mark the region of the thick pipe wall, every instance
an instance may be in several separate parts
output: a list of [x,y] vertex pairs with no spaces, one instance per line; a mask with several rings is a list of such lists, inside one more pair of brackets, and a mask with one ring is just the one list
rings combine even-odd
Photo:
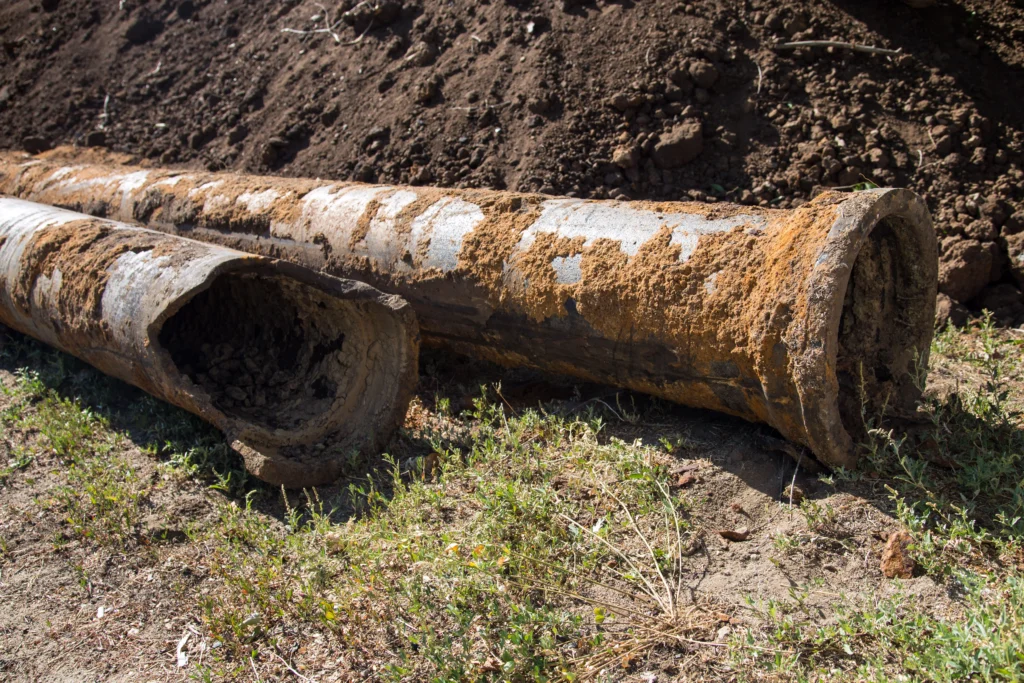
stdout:
[[771,425],[789,439],[805,445],[826,464],[853,466],[862,410],[908,411],[919,393],[913,374],[926,365],[932,331],[937,279],[937,246],[927,209],[917,195],[900,189],[826,194],[795,210],[771,210],[722,204],[594,201],[505,192],[370,185],[96,165],[56,156],[32,159],[10,155],[0,158],[0,191],[285,259],[335,275],[359,279],[406,298],[416,310],[426,342],[509,365],[523,365],[641,391],[686,405],[717,410]]
[[413,312],[404,301],[364,285],[311,272],[295,265],[27,201],[0,197],[0,322],[84,360],[104,372],[197,415],[221,429],[254,475],[271,483],[294,487],[326,483],[335,479],[354,456],[374,456],[402,421],[417,378],[418,334]]

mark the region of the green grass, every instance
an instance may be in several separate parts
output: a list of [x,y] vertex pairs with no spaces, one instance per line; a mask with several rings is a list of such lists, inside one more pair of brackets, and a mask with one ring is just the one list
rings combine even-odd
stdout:
[[[969,331],[945,330],[935,338],[933,378],[958,378],[924,402],[925,425],[909,436],[874,428],[863,468],[822,476],[828,495],[811,496],[790,510],[787,501],[773,501],[771,514],[794,514],[800,529],[771,537],[768,549],[776,566],[816,562],[819,555],[863,557],[866,549],[853,540],[835,494],[868,501],[911,534],[919,578],[904,582],[875,575],[821,602],[822,578],[795,582],[788,596],[709,594],[689,591],[716,536],[705,516],[709,490],[673,488],[678,453],[700,456],[709,445],[684,433],[661,432],[647,442],[614,436],[661,419],[649,411],[596,401],[564,416],[534,408],[512,410],[495,387],[481,387],[471,409],[457,416],[443,391],[421,410],[428,418],[398,438],[379,466],[354,473],[338,487],[306,492],[279,491],[248,478],[219,435],[189,416],[138,394],[31,342],[20,340],[0,352],[3,367],[20,369],[0,419],[14,449],[0,474],[0,491],[44,476],[54,479],[38,508],[56,519],[61,542],[140,553],[140,525],[156,486],[139,472],[139,451],[153,463],[165,486],[197,481],[209,489],[216,519],[189,527],[184,549],[204,571],[196,582],[178,584],[174,600],[199,615],[210,647],[189,671],[197,680],[249,680],[257,667],[285,664],[301,675],[337,670],[341,676],[393,681],[467,681],[617,680],[661,667],[662,676],[709,680],[1013,681],[1024,678],[1024,494],[1021,343],[986,320]],[[921,597],[922,580],[949,598],[940,604]],[[11,555],[10,543],[0,537],[0,563]]]
[[[898,591],[896,596],[837,600],[837,618],[825,626],[801,608],[801,600],[752,602],[763,623],[736,640],[734,654],[739,668],[785,680],[811,681],[835,678],[878,681],[1014,681],[1024,679],[1024,494],[1024,429],[1019,408],[1023,397],[1021,340],[998,333],[987,316],[967,335],[950,327],[938,335],[932,348],[938,363],[953,363],[960,378],[976,372],[976,379],[941,397],[930,396],[923,408],[930,422],[922,440],[879,429],[873,430],[865,471],[837,473],[839,479],[857,483],[871,480],[885,490],[895,516],[914,538],[912,551],[923,575],[931,577],[956,598],[956,608],[952,614],[934,614],[912,594]],[[771,649],[769,655],[748,649],[752,644]],[[807,522],[819,521],[821,514],[815,510]],[[776,543],[789,549],[785,540]]]
[[[647,528],[638,536],[630,519],[675,510],[679,502],[666,497],[668,472],[650,463],[652,450],[618,441],[599,443],[600,420],[569,420],[532,411],[507,417],[498,405],[479,399],[471,416],[475,436],[465,451],[439,445],[439,466],[432,477],[415,464],[406,469],[392,460],[378,475],[350,485],[338,505],[357,512],[339,525],[324,502],[310,497],[291,497],[285,525],[272,530],[250,504],[226,507],[220,526],[223,536],[212,564],[226,591],[203,601],[204,616],[214,637],[224,644],[220,673],[242,674],[240,668],[258,640],[270,639],[296,622],[337,638],[340,645],[356,652],[375,638],[387,643],[394,656],[381,673],[384,679],[468,680],[545,680],[572,675],[581,649],[599,653],[610,645],[598,622],[619,620],[614,603],[578,597],[601,567],[641,538],[654,538]],[[688,532],[682,522],[632,565],[621,581],[630,595],[643,596],[661,573],[675,581],[671,558]],[[586,608],[566,609],[572,599]],[[656,590],[667,608],[668,597]]]

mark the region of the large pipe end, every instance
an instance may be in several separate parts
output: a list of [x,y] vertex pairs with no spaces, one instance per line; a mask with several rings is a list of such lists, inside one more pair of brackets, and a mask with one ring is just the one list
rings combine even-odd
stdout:
[[938,272],[937,241],[927,206],[917,194],[903,189],[879,189],[852,194],[828,193],[814,202],[836,204],[836,218],[811,273],[807,291],[810,301],[805,350],[796,367],[806,431],[815,454],[828,465],[851,467],[857,463],[858,447],[867,438],[867,422],[880,417],[904,416],[914,411],[921,394],[933,334]]
[[188,396],[181,398],[225,432],[234,449],[243,456],[247,470],[262,480],[292,489],[333,482],[355,458],[376,454],[402,422],[417,379],[418,330],[413,313],[403,299],[384,294],[364,284],[317,274],[286,263],[262,259],[218,272],[168,316],[157,322],[159,350],[169,375],[185,375]]

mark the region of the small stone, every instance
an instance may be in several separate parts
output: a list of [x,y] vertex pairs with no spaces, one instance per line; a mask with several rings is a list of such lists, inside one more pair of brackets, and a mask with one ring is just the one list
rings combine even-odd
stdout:
[[840,132],[845,132],[851,129],[852,124],[849,118],[841,114],[838,114],[830,119],[830,124],[835,131]]
[[428,104],[436,98],[440,94],[442,81],[439,76],[435,75],[420,82],[417,87],[416,96],[417,103],[422,104]]
[[85,145],[88,147],[104,147],[106,144],[106,133],[103,131],[92,131],[85,136]]
[[640,107],[643,103],[643,97],[638,93],[628,94],[623,91],[612,96],[608,101],[612,107],[622,112]]
[[669,132],[661,135],[658,141],[655,145],[652,157],[657,167],[663,169],[670,169],[679,167],[688,163],[700,155],[703,149],[702,126],[699,121],[687,121],[677,125]]
[[279,156],[279,148],[269,141],[262,147],[260,154],[260,163],[266,166],[272,166],[277,160]]
[[668,79],[677,87],[682,88],[686,85],[689,85],[689,77],[687,73],[678,67],[674,67],[667,72]]
[[945,136],[936,138],[934,147],[937,155],[943,157],[949,154],[953,151],[954,143],[953,137],[950,134]]
[[998,235],[998,231],[991,220],[982,218],[971,222],[964,229],[965,234],[972,239],[980,241],[988,241],[995,240]]
[[942,330],[949,324],[959,328],[963,327],[967,323],[969,316],[968,309],[945,294],[940,292],[937,296],[936,306],[935,329]]
[[701,88],[708,89],[712,87],[719,77],[719,72],[712,64],[706,61],[696,61],[689,66],[689,74],[695,84]]
[[430,183],[433,179],[433,176],[428,167],[420,167],[414,175],[410,178],[410,182],[414,185],[421,185]]
[[419,41],[412,46],[406,55],[405,60],[413,63],[414,65],[422,67],[428,66],[435,61],[439,53],[438,48],[431,43],[424,41]]
[[797,13],[784,21],[782,27],[784,32],[791,37],[798,33],[807,30],[808,24],[806,17],[801,13]]
[[243,125],[239,125],[228,132],[227,139],[229,144],[236,144],[244,140],[248,135],[248,129]]
[[997,273],[1000,255],[998,245],[994,242],[980,242],[968,239],[955,240],[941,255],[939,266],[939,290],[960,303],[965,303],[976,295],[993,280],[993,275]]
[[636,167],[640,159],[641,154],[639,147],[635,144],[630,145],[626,144],[616,148],[612,157],[612,162],[623,169],[628,169]]
[[27,152],[31,154],[37,154],[50,149],[50,141],[41,136],[27,136],[22,139],[22,148]]
[[982,202],[979,208],[982,216],[990,220],[997,230],[1006,223],[1012,210],[1010,206],[1005,201],[997,199],[990,199]]
[[885,151],[876,147],[867,151],[868,162],[872,167],[883,169],[889,167],[889,158]]
[[362,145],[364,149],[368,149],[375,143],[381,143],[386,144],[390,139],[390,128],[378,126],[370,130],[368,134],[364,137]]
[[890,535],[882,552],[880,566],[883,574],[888,578],[898,578],[907,579],[912,578],[916,564],[910,555],[908,548],[912,540],[908,532],[902,530],[894,532]]

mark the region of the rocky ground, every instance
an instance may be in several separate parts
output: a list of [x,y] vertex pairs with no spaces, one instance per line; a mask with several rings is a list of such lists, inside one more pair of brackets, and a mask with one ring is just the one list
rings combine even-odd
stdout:
[[[220,3],[204,0],[12,0],[0,8],[0,146],[36,151],[59,144],[104,146],[161,164],[370,181],[520,189],[595,198],[686,198],[788,207],[804,202],[823,187],[906,186],[926,197],[941,238],[941,315],[961,322],[969,309],[989,308],[1004,325],[1024,323],[1024,115],[1017,104],[1024,95],[1024,14],[1021,0],[944,0],[919,10],[893,0],[798,1],[742,0],[676,2],[399,0],[321,3],[297,0]],[[784,47],[787,43],[811,40],[839,41],[883,50],[867,52],[838,47]]]

